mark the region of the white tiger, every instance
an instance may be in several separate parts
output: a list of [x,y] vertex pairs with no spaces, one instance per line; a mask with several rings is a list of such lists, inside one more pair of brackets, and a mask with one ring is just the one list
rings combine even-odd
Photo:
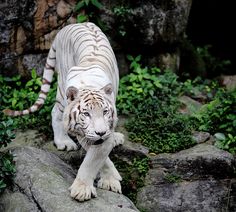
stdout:
[[107,38],[103,32],[95,24],[87,22],[87,23],[69,25],[60,30],[53,42],[48,55],[43,75],[43,81],[39,96],[35,104],[28,109],[21,111],[4,110],[5,115],[15,116],[27,114],[37,111],[44,103],[51,84],[54,72],[58,72],[58,85],[56,98],[56,102],[52,111],[52,123],[54,134],[54,142],[59,150],[76,150],[77,146],[68,135],[68,133],[76,136],[80,144],[87,152],[82,164],[74,181],[70,188],[71,196],[79,201],[87,200],[97,196],[93,182],[100,170],[100,179],[98,182],[98,187],[116,192],[121,193],[121,187],[120,182],[122,179],[115,167],[113,163],[108,156],[114,146],[124,142],[123,134],[114,131],[117,120],[117,114],[115,104],[115,100],[118,90],[119,76],[117,64],[115,56]]

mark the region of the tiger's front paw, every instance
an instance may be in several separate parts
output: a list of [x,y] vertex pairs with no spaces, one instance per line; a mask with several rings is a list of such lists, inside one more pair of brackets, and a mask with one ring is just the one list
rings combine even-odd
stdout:
[[124,135],[123,134],[118,132],[114,132],[114,134],[115,146],[120,145],[124,143]]
[[70,151],[79,149],[78,148],[78,147],[74,141],[73,141],[69,138],[67,139],[65,139],[58,141],[55,140],[55,145],[56,145],[58,150],[65,150]]
[[101,178],[98,182],[98,187],[106,190],[110,190],[117,193],[122,193],[121,190],[121,186],[120,181],[111,176],[112,177],[105,177]]
[[97,197],[97,195],[95,187],[93,185],[89,185],[82,181],[78,178],[76,178],[73,183],[69,189],[71,193],[70,192],[71,197],[81,202],[87,200],[91,199],[93,197]]

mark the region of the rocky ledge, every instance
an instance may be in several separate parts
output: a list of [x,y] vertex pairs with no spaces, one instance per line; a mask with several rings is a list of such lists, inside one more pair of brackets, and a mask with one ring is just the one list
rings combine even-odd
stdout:
[[131,201],[123,195],[108,191],[97,189],[98,197],[89,201],[81,203],[74,200],[70,197],[68,189],[75,177],[76,171],[69,165],[64,162],[56,155],[44,150],[38,149],[34,147],[18,147],[13,150],[15,157],[17,171],[15,178],[13,190],[6,190],[0,199],[0,211],[10,212],[15,211],[19,211],[30,212],[34,211],[59,212],[71,212],[75,211],[84,212],[100,212],[119,212],[117,211],[131,212],[138,211]]
[[230,212],[236,211],[236,190],[235,159],[233,155],[225,151],[219,149],[212,145],[212,137],[205,133],[197,133],[194,135],[197,141],[197,145],[189,149],[172,154],[167,153],[155,155],[148,153],[148,149],[138,144],[134,144],[128,141],[127,134],[123,128],[119,127],[119,131],[124,132],[126,139],[124,145],[114,149],[111,156],[128,164],[136,157],[149,157],[150,161],[150,167],[145,180],[145,186],[138,191],[137,198],[137,209],[134,205],[126,196],[103,190],[97,188],[98,197],[89,201],[81,203],[71,199],[68,189],[74,178],[82,159],[83,153],[76,151],[67,152],[63,151],[57,151],[51,141],[45,141],[44,137],[35,130],[29,130],[25,132],[17,132],[16,138],[8,147],[13,153],[15,157],[17,171],[13,188],[7,189],[0,198],[0,211],[12,212],[13,211],[61,211],[65,212],[78,211],[84,211],[88,212],[99,211],[126,211],[140,211],[151,212],[155,211],[168,212],[192,211],[201,212]]

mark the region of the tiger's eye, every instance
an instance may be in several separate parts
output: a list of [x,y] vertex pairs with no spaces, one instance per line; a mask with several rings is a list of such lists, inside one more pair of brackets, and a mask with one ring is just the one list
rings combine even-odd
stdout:
[[87,112],[82,113],[85,114],[83,115],[89,117],[91,115]]
[[103,113],[103,115],[106,115],[108,112],[108,110],[104,110]]

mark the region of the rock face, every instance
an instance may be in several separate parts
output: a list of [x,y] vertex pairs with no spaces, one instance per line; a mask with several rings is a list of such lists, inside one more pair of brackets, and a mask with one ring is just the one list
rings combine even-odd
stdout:
[[[177,70],[179,66],[180,55],[178,45],[183,38],[188,18],[192,0],[172,0],[166,1],[162,0],[142,1],[127,1],[124,5],[124,1],[114,1],[100,0],[104,7],[95,15],[103,24],[105,33],[111,38],[111,42],[116,54],[121,75],[128,72],[128,65],[126,59],[126,54],[142,54],[146,59],[147,63],[161,67]],[[76,22],[75,16],[73,9],[77,1],[73,0],[24,0],[20,1],[12,0],[5,1],[0,2],[0,67],[1,73],[8,76],[18,73],[22,75],[28,75],[32,68],[36,68],[39,74],[42,74],[45,58],[52,41],[59,29],[68,24]]]
[[59,211],[67,212],[78,211],[85,212],[89,211],[113,212],[122,211],[126,212],[138,211],[130,200],[124,196],[113,192],[98,189],[98,197],[89,201],[82,203],[77,202],[70,197],[68,189],[76,175],[76,171],[66,164],[57,156],[49,152],[32,147],[19,147],[14,149],[13,153],[15,156],[17,170],[14,185],[13,191],[9,190],[5,191],[0,200],[0,210],[7,212],[22,210],[20,211],[44,211],[48,212]]
[[[137,207],[142,211],[150,212],[157,211],[171,212],[175,211],[218,212],[227,211],[231,212],[236,211],[236,189],[235,166],[235,158],[229,153],[219,149],[210,144],[211,137],[208,133],[197,132],[193,135],[199,144],[189,149],[172,154],[160,154],[152,157],[144,147],[127,142],[127,133],[123,128],[123,118],[121,118],[117,129],[125,134],[126,140],[123,146],[115,148],[111,155],[111,157],[121,160],[128,164],[136,157],[142,158],[148,156],[150,159],[150,168],[146,177],[145,186],[138,191],[137,200]],[[51,141],[45,141],[42,135],[35,130],[29,130],[25,132],[17,132],[15,140],[6,147],[12,150],[15,156],[17,171],[13,188],[6,190],[0,198],[0,211],[17,211],[19,207],[24,211],[61,211],[65,212],[74,211],[106,211],[110,212],[115,211],[137,211],[134,205],[125,196],[104,190],[97,189],[98,197],[87,202],[83,203],[76,202],[70,198],[68,188],[71,184],[82,160],[83,153],[78,151],[65,152],[56,150]]]
[[76,1],[72,0],[68,1],[60,0],[49,1],[43,0],[24,0],[20,1],[12,0],[1,1],[0,6],[0,65],[1,73],[6,75],[19,73],[23,75],[28,75],[32,68],[37,68],[38,72],[42,74],[44,63],[45,53],[47,53],[50,47],[51,43],[59,29],[70,23],[75,23],[75,19],[72,12]]
[[139,1],[127,1],[125,5],[122,1],[111,1],[103,0],[105,7],[104,12],[100,14],[101,19],[106,25],[108,33],[117,43],[116,47],[119,47],[121,43],[123,47],[128,54],[137,53],[137,52],[145,57],[148,64],[151,65],[156,65],[162,68],[168,68],[176,71],[179,68],[180,56],[178,45],[184,37],[185,30],[187,25],[190,10],[192,1],[190,0],[171,0],[167,1],[163,0]]
[[162,211],[166,212],[177,211],[199,211],[203,212],[214,211],[236,211],[235,190],[235,185],[236,181],[234,173],[235,165],[235,159],[231,154],[218,149],[212,145],[204,144],[200,144],[194,147],[175,154],[161,154],[152,158],[151,161],[152,169],[150,169],[146,179],[146,186],[142,188],[138,194],[137,207],[146,211]]

